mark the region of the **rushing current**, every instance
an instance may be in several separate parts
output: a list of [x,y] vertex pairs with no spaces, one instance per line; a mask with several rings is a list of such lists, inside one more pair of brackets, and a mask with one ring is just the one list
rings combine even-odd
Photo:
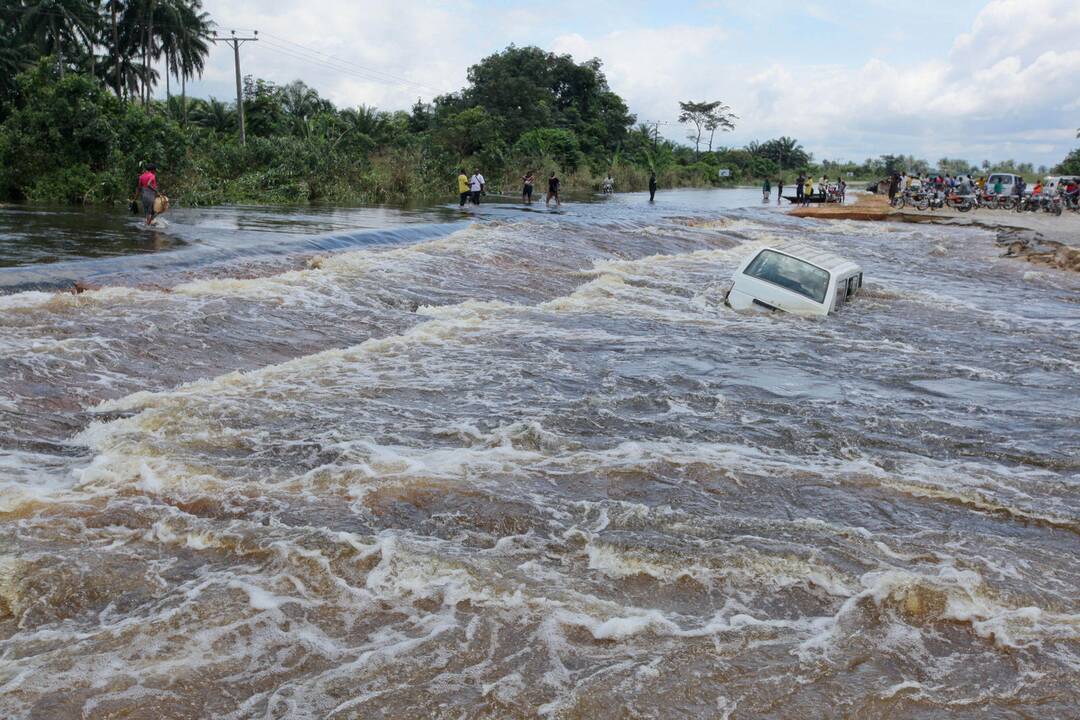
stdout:
[[[1003,258],[987,230],[798,219],[756,204],[757,191],[684,191],[566,204],[560,212],[488,204],[477,210],[181,210],[159,232],[138,231],[136,221],[22,209],[0,215],[0,519],[0,717],[39,719],[104,718],[1069,718],[1080,710],[1080,278]],[[859,298],[826,320],[733,312],[722,302],[733,270],[755,247],[800,239],[860,263],[867,281]],[[55,291],[73,279],[98,287],[78,294]]]

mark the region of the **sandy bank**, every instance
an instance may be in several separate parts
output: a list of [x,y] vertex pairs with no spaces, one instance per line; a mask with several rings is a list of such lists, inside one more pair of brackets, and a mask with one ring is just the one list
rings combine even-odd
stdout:
[[1061,216],[1054,216],[1044,213],[1018,213],[1010,211],[981,209],[963,214],[951,209],[921,211],[910,209],[897,210],[891,207],[886,196],[859,194],[853,203],[842,205],[823,205],[793,208],[788,213],[797,217],[840,220],[880,221],[926,223],[984,228],[996,232],[996,242],[1005,249],[1002,255],[1062,269],[1080,272],[1080,214],[1066,213]]

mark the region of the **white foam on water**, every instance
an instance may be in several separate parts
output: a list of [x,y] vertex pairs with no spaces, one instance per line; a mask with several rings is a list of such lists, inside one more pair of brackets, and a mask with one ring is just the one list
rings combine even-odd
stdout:
[[[910,410],[901,391],[888,395],[889,361],[909,367],[926,349],[895,317],[914,276],[890,276],[869,314],[814,324],[728,314],[715,301],[715,288],[752,249],[792,235],[764,221],[737,247],[665,254],[661,242],[717,244],[716,229],[665,228],[614,238],[590,227],[564,242],[567,229],[526,223],[489,224],[411,247],[331,254],[303,270],[250,280],[198,280],[152,297],[179,316],[209,307],[243,310],[262,303],[290,305],[289,320],[317,330],[383,310],[369,293],[387,275],[418,294],[417,323],[405,331],[271,365],[103,401],[95,412],[132,415],[93,423],[75,438],[96,456],[59,462],[33,501],[51,505],[0,528],[21,554],[0,556],[0,613],[17,628],[0,643],[0,713],[23,715],[42,697],[87,688],[82,713],[122,712],[162,701],[161,687],[184,687],[223,704],[225,717],[428,716],[459,702],[507,714],[583,714],[581,702],[618,695],[637,714],[693,691],[716,716],[754,716],[772,687],[796,705],[810,698],[854,706],[867,698],[940,704],[974,695],[965,676],[997,672],[1005,686],[1029,671],[1059,683],[1080,666],[1073,569],[1059,530],[999,518],[1075,520],[1075,498],[1063,472],[989,461],[979,454],[925,458],[889,447],[865,414]],[[883,359],[881,377],[844,379],[868,397],[760,400],[756,387],[726,376],[722,346],[702,347],[714,335],[809,378],[823,371],[800,354],[841,347],[836,360],[875,352]],[[85,333],[17,336],[49,355],[94,359],[110,349],[87,315]],[[953,283],[944,290],[957,304],[915,303],[902,311],[984,323],[983,301]],[[928,370],[984,378],[1009,375],[994,360],[930,356]],[[824,244],[869,254],[870,263],[889,263],[862,235],[887,231],[851,223]],[[476,277],[499,280],[504,268],[544,289],[479,296]],[[45,459],[32,454],[0,467],[18,486],[33,487]],[[1036,686],[1025,697],[988,687],[980,701],[990,708],[1001,696],[1018,708],[1043,690]],[[963,428],[918,428],[943,441],[979,428],[974,413]],[[65,308],[110,310],[98,295],[57,300]],[[422,294],[442,270],[454,286],[446,297]],[[647,364],[693,346],[676,370]],[[856,658],[874,669],[846,672]]]
[[74,463],[71,459],[49,454],[10,450],[0,452],[0,513],[14,512],[26,505],[49,502],[67,494],[76,482],[71,470]]

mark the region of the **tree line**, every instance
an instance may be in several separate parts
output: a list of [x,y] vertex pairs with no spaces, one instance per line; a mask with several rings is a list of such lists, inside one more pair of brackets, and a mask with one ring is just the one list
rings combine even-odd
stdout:
[[[186,97],[187,82],[203,74],[214,35],[214,22],[196,0],[8,0],[0,9],[0,199],[75,202],[122,202],[130,195],[132,180],[148,161],[161,165],[163,184],[178,201],[191,204],[225,202],[382,202],[441,196],[451,191],[457,168],[482,168],[491,188],[513,192],[523,171],[559,171],[567,189],[595,190],[609,173],[620,190],[644,189],[652,172],[663,187],[724,185],[809,172],[877,179],[897,168],[913,172],[932,166],[913,157],[888,155],[861,163],[817,161],[795,138],[783,137],[730,148],[716,142],[739,118],[720,100],[679,102],[679,120],[689,129],[690,146],[658,136],[657,127],[640,123],[608,83],[599,58],[583,62],[535,47],[507,47],[470,67],[464,88],[392,113],[363,105],[340,108],[301,81],[279,85],[250,75],[243,80],[242,98],[249,144],[238,143],[236,102]],[[1010,162],[993,164],[993,169],[1035,170]],[[938,166],[958,168],[961,161],[942,159]]]
[[[160,82],[165,81],[167,98],[172,94],[171,81],[180,83],[181,96],[186,96],[186,82],[202,75],[213,35],[214,22],[203,9],[201,0],[19,0],[7,0],[0,9],[0,93],[7,97],[14,89],[14,78],[46,55],[54,59],[57,74],[63,78],[69,71],[91,75],[108,85],[118,97],[137,100],[147,106]],[[164,65],[162,73],[156,65]]]

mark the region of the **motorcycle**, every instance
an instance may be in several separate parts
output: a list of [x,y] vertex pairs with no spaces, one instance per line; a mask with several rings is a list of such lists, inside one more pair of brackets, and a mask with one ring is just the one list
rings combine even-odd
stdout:
[[961,195],[955,192],[948,192],[942,201],[942,205],[956,210],[962,213],[966,213],[976,206],[975,198],[971,195]]
[[1043,211],[1056,216],[1060,216],[1063,211],[1063,205],[1061,197],[1058,195],[1044,195],[1040,200],[1041,207]]
[[927,194],[920,191],[913,191],[909,189],[895,195],[891,203],[894,208],[901,209],[907,206],[911,206],[918,210],[923,211],[927,210],[930,205],[930,200]]
[[1039,200],[1034,196],[1028,194],[1023,196],[1013,196],[1013,204],[1011,209],[1018,213],[1027,212],[1036,212],[1039,208]]

